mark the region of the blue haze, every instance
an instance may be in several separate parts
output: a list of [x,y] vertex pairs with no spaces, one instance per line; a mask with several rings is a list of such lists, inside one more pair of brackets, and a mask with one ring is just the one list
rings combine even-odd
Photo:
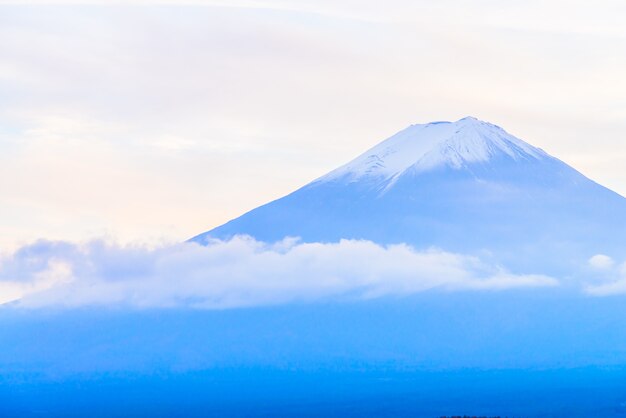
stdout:
[[43,312],[4,310],[0,313],[0,414],[7,416],[81,416],[87,413],[97,416],[277,416],[439,416],[445,414],[481,414],[527,417],[571,416],[618,417],[625,413],[626,391],[626,306],[620,298],[598,299],[571,295],[567,297],[548,292],[517,291],[504,293],[450,294],[431,292],[407,298],[336,304],[319,304],[218,311],[164,310],[137,311],[90,309]]

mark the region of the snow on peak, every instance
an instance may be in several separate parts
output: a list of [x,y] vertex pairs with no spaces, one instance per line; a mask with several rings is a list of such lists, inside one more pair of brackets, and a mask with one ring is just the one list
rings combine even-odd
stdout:
[[347,164],[322,177],[318,181],[329,181],[347,176],[351,182],[362,178],[387,179],[396,177],[409,169],[421,172],[445,166],[458,170],[471,163],[486,162],[495,157],[503,156],[515,160],[542,159],[548,157],[545,152],[509,134],[498,126],[470,117],[466,117],[454,122],[435,122],[412,125],[380,143]]

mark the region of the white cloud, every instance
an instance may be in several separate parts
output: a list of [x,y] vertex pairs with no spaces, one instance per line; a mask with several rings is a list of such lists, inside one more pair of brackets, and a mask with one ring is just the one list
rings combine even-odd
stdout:
[[554,286],[559,284],[555,279],[542,275],[516,275],[486,263],[475,257],[438,250],[418,251],[406,245],[381,246],[368,241],[344,240],[338,243],[301,243],[291,238],[275,244],[267,244],[248,237],[236,237],[228,242],[216,241],[205,247],[190,242],[154,248],[142,246],[120,246],[100,241],[94,241],[80,245],[68,243],[42,241],[22,248],[2,259],[0,266],[0,301],[6,302],[18,299],[17,306],[25,307],[105,305],[118,305],[136,307],[185,307],[215,309],[343,298],[373,298],[391,295],[402,296],[433,289],[448,291],[479,290],[500,290],[512,288]]
[[24,280],[0,280],[0,304],[16,301],[29,294],[43,291],[68,282],[71,280],[71,268],[67,263],[58,261],[52,258],[47,260],[47,264],[44,269],[33,272]]
[[[602,273],[601,277],[596,277],[594,282],[588,282],[584,289],[586,293],[595,296],[608,296],[626,294],[626,261],[620,264],[616,264],[613,259],[605,256],[594,256],[588,262]],[[597,279],[601,279],[598,284]]]
[[588,263],[592,268],[600,270],[606,270],[612,268],[614,265],[614,260],[610,257],[602,254],[598,254],[591,257],[588,261]]

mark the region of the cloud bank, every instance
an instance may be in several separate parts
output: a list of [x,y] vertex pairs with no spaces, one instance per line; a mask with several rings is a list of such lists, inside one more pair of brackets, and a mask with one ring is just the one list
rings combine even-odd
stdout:
[[500,290],[513,288],[555,286],[559,281],[545,275],[516,275],[471,256],[434,249],[418,251],[406,245],[382,246],[369,241],[343,240],[337,243],[303,243],[291,238],[272,244],[257,241],[249,237],[240,236],[227,241],[212,241],[206,247],[193,243],[182,243],[151,248],[146,246],[122,246],[99,240],[81,244],[62,242],[39,241],[0,258],[0,303],[21,307],[78,307],[83,306],[176,307],[217,309],[336,299],[368,299],[386,296],[402,296],[433,289],[445,291],[480,290]]

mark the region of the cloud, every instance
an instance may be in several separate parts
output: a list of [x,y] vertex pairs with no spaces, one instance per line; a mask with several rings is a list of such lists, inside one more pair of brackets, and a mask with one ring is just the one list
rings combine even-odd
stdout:
[[595,296],[608,296],[626,294],[626,262],[618,265],[610,257],[595,259],[600,256],[595,256],[590,259],[590,264],[592,264],[591,260],[597,259],[594,261],[600,267],[593,266],[602,270],[602,274],[600,283],[588,283],[584,289],[586,293]]
[[291,238],[272,244],[257,241],[249,237],[240,236],[227,241],[212,241],[206,247],[191,242],[156,247],[115,245],[104,241],[94,241],[83,244],[42,241],[21,248],[0,260],[0,302],[14,302],[15,306],[32,308],[49,306],[72,307],[86,306],[177,307],[216,309],[335,299],[367,299],[391,295],[402,296],[433,289],[446,291],[491,290],[559,285],[555,279],[542,275],[516,275],[471,256],[436,250],[418,251],[406,245],[381,246],[369,241],[343,240],[337,243],[303,243]]
[[599,270],[606,270],[612,268],[614,265],[614,261],[611,257],[601,254],[597,254],[599,255],[595,255],[588,260],[588,264],[593,268]]

